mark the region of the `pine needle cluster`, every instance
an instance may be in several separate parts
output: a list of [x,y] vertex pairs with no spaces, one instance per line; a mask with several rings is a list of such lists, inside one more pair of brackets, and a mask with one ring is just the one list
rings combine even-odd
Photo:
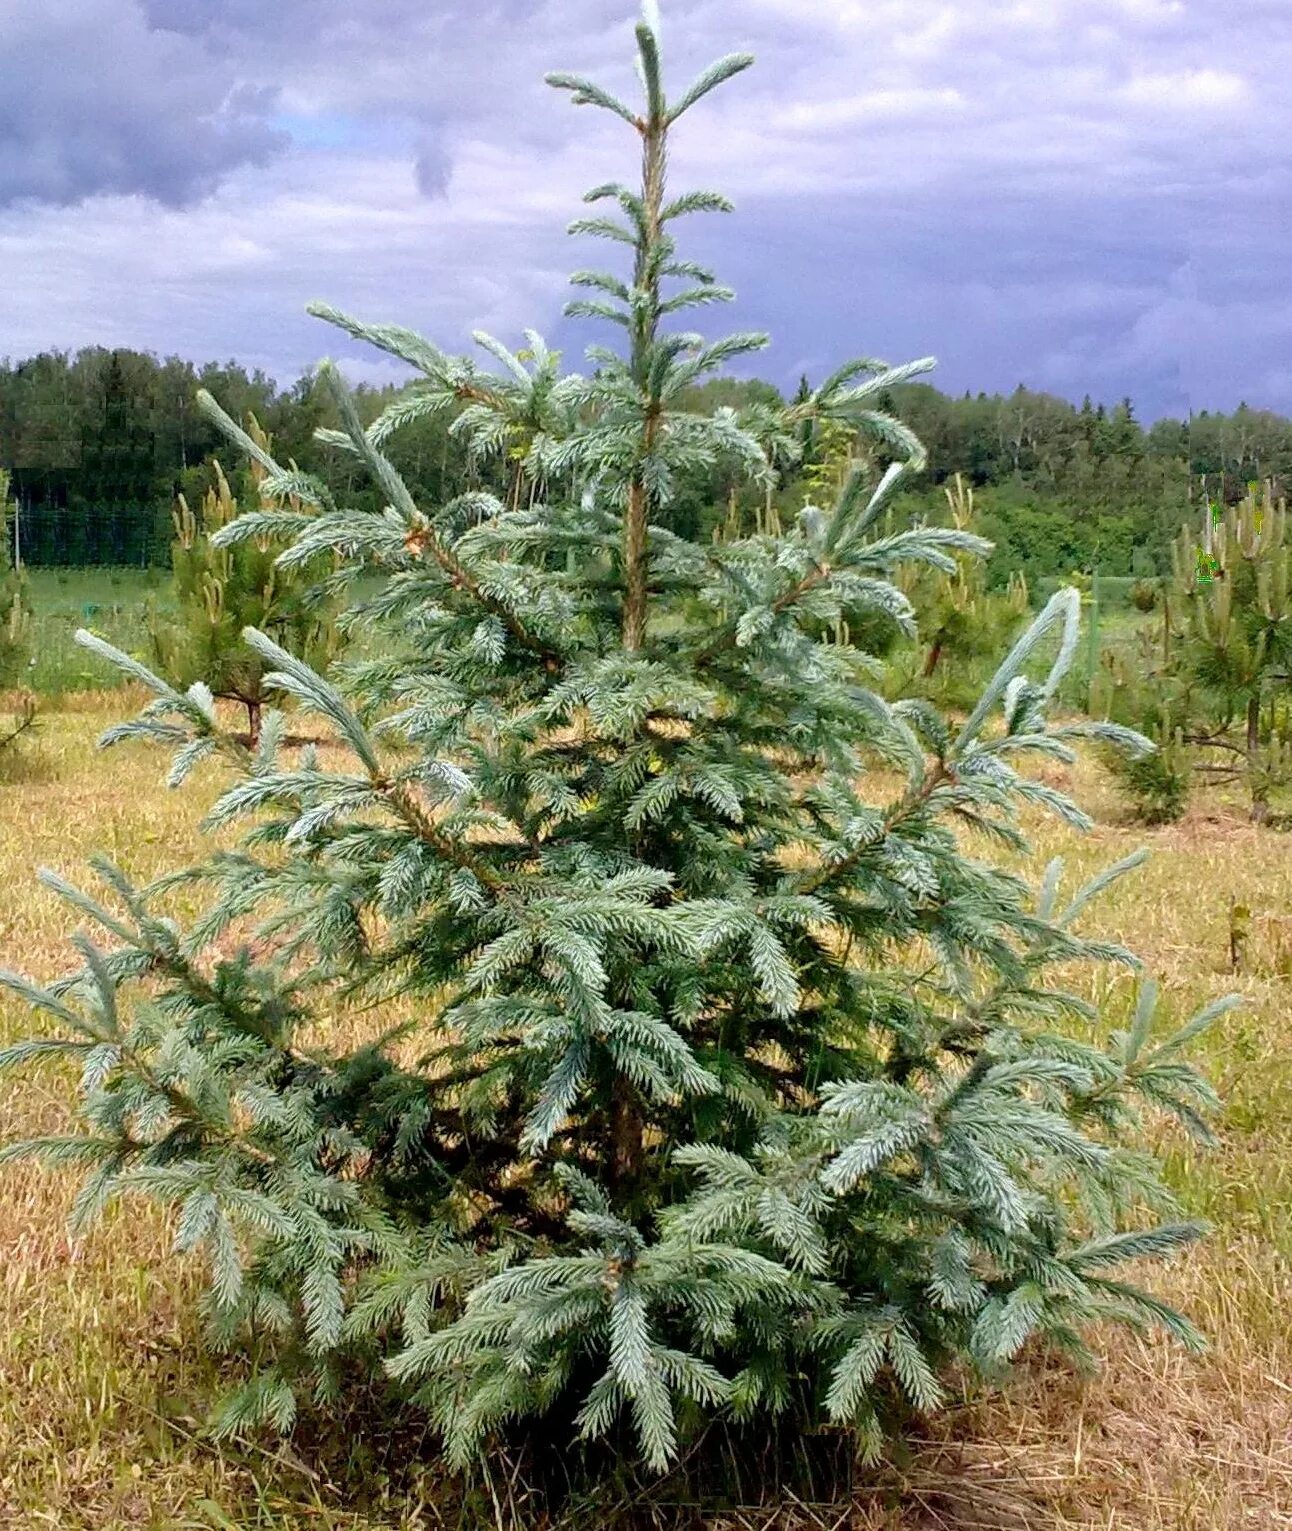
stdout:
[[[581,270],[572,312],[602,320],[622,344],[592,347],[588,375],[547,376],[551,354],[532,344],[527,361],[490,342],[496,376],[402,328],[316,312],[416,369],[421,381],[366,430],[336,367],[320,368],[342,424],[327,436],[381,486],[384,511],[355,513],[204,402],[261,471],[264,503],[219,527],[217,547],[271,538],[286,569],[326,555],[363,579],[355,611],[371,630],[370,657],[326,676],[257,629],[245,634],[272,686],[334,741],[326,750],[285,750],[283,713],[269,709],[254,748],[222,729],[204,684],[183,689],[87,635],[154,694],[146,711],[107,740],[147,737],[174,748],[173,785],[214,756],[228,773],[209,823],[247,826],[242,845],[143,889],[101,860],[102,894],[42,875],[99,934],[76,936],[80,966],[49,987],[3,976],[55,1026],[0,1059],[75,1058],[86,1132],[11,1148],[85,1166],[77,1227],[120,1193],[141,1192],[176,1208],[176,1245],[209,1258],[205,1312],[214,1340],[256,1357],[253,1378],[226,1401],[219,1428],[287,1427],[367,1370],[430,1418],[457,1468],[534,1421],[660,1472],[715,1418],[848,1431],[868,1456],[906,1413],[938,1406],[952,1362],[995,1376],[1033,1339],[1088,1359],[1086,1327],[1107,1318],[1198,1336],[1119,1268],[1195,1239],[1135,1141],[1144,1117],[1169,1116],[1204,1139],[1212,1092],[1185,1063],[1186,1044],[1228,1001],[1163,1034],[1147,981],[1128,1025],[1097,1046],[1099,1013],[1056,976],[1081,960],[1138,966],[1128,951],[1079,933],[1085,907],[1138,857],[1065,894],[1058,863],[1036,889],[997,863],[1026,849],[1016,815],[1038,804],[1081,826],[1082,812],[1026,770],[1033,761],[1069,760],[1078,735],[1137,739],[1110,725],[1051,725],[1046,712],[1077,644],[1078,595],[1061,590],[1017,641],[969,715],[953,722],[922,700],[884,701],[870,655],[834,635],[878,612],[911,631],[913,615],[894,578],[917,565],[949,575],[983,543],[957,527],[883,530],[886,507],[923,461],[918,440],[876,400],[929,365],[852,361],[793,406],[797,416],[864,433],[887,466],[877,480],[860,460],[830,502],[789,527],[697,546],[666,529],[670,496],[682,470],[738,456],[758,482],[768,455],[730,412],[688,413],[687,391],[766,342],[750,332],[711,342],[672,321],[731,295],[675,242],[685,218],[727,210],[722,196],[667,187],[668,144],[681,118],[752,61],[725,57],[674,98],[664,92],[657,18],[649,11],[635,32],[644,100],[632,106],[581,76],[551,77],[576,102],[617,116],[641,154],[641,184],[598,186],[575,230],[626,256],[627,271]],[[471,429],[517,465],[511,493],[418,505],[382,449],[391,431],[419,415],[466,406]],[[164,911],[181,881],[207,889],[206,913],[183,928]],[[338,1045],[332,1016],[362,1003],[373,1028],[366,1046]]]

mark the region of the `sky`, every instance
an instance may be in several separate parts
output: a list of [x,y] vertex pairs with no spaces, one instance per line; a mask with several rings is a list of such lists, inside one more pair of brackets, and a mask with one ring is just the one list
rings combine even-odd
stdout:
[[[758,63],[686,116],[670,158],[671,186],[723,190],[737,210],[687,221],[683,252],[710,263],[739,296],[706,327],[768,329],[774,342],[755,370],[786,387],[857,355],[939,358],[932,381],[951,392],[1029,387],[1112,402],[1129,394],[1143,419],[1247,403],[1292,414],[1292,0],[662,0],[665,71],[675,93],[714,56],[748,49]],[[451,351],[469,351],[474,328],[518,346],[527,325],[562,347],[574,369],[597,327],[561,318],[570,270],[602,263],[609,247],[566,235],[588,186],[635,175],[637,148],[631,128],[542,84],[546,70],[575,69],[631,94],[633,0],[0,0],[0,355],[100,344],[245,363],[287,382],[329,354],[358,380],[396,380],[399,369],[302,312],[316,298],[372,320],[410,325]]]

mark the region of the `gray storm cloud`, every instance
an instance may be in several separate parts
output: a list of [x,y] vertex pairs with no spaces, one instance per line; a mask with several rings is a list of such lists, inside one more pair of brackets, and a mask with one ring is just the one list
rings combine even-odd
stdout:
[[67,205],[102,195],[142,195],[171,206],[184,206],[209,194],[229,171],[244,165],[261,165],[285,146],[286,138],[269,121],[275,93],[271,86],[252,84],[179,39],[149,30],[140,11],[121,0],[44,0],[0,5],[0,204],[27,202]]
[[[1145,414],[1249,401],[1292,410],[1292,307],[1286,292],[1285,228],[1292,226],[1291,4],[1276,0],[766,0],[663,0],[669,72],[684,78],[719,52],[751,47],[759,66],[700,110],[672,159],[677,185],[711,185],[735,195],[738,213],[688,235],[741,293],[733,322],[770,326],[778,343],[763,363],[781,382],[831,366],[843,351],[939,354],[943,387],[1010,388],[1021,381],[1074,395],[1135,396]],[[631,92],[628,0],[0,0],[0,201],[9,204],[0,268],[9,296],[7,350],[101,342],[246,356],[285,375],[334,341],[299,322],[300,305],[315,296],[420,326],[453,346],[476,324],[512,336],[534,323],[576,355],[587,331],[561,324],[562,272],[588,261],[561,233],[585,185],[633,174],[634,147],[622,126],[570,108],[540,84],[549,68],[588,70]]]

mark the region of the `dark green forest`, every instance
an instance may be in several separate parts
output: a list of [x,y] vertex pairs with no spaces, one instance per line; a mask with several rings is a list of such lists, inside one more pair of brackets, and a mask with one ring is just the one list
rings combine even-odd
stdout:
[[[905,384],[882,403],[910,423],[929,451],[928,472],[899,509],[917,518],[944,513],[943,483],[958,472],[975,488],[979,530],[996,544],[987,570],[990,584],[999,587],[1014,569],[1033,579],[1079,571],[1149,576],[1166,570],[1169,546],[1202,494],[1234,504],[1252,479],[1292,479],[1292,420],[1250,407],[1143,424],[1129,399],[1108,407],[1019,388],[1014,393],[952,397],[928,385]],[[97,348],[0,363],[0,464],[12,473],[23,561],[32,565],[148,565],[168,561],[172,507],[178,492],[199,500],[218,444],[215,428],[194,407],[196,390],[206,387],[238,419],[252,412],[271,435],[279,456],[339,478],[360,506],[373,492],[312,437],[316,427],[334,425],[329,404],[308,375],[285,387],[234,362],[200,364],[126,350]],[[506,462],[473,462],[450,416],[416,420],[391,443],[392,456],[416,493],[432,504],[470,486],[505,488]],[[674,510],[677,531],[707,539],[719,524],[756,517],[764,494],[720,464],[684,489]],[[819,443],[806,439],[782,466],[775,506],[791,513],[804,504]],[[705,408],[775,406],[782,397],[771,384],[754,380],[713,384],[694,400]],[[397,389],[360,387],[356,394],[363,419],[374,419]]]

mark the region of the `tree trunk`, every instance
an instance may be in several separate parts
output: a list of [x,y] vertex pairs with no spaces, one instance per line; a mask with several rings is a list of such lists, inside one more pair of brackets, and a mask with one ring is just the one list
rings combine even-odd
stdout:
[[940,637],[933,641],[928,651],[922,670],[923,677],[928,678],[932,676],[940,660],[943,645]]
[[643,128],[642,212],[645,236],[639,241],[634,276],[634,286],[649,295],[648,311],[634,335],[632,364],[643,391],[650,387],[650,394],[645,398],[640,463],[630,484],[623,547],[625,591],[622,633],[624,649],[635,652],[644,645],[647,622],[648,497],[643,466],[655,453],[661,406],[646,378],[647,364],[658,332],[659,276],[655,257],[661,236],[665,169],[665,122],[661,115],[653,115]]
[[[660,281],[658,253],[662,235],[662,216],[666,167],[665,144],[667,122],[662,95],[650,91],[650,116],[640,124],[643,139],[642,157],[641,231],[637,243],[633,283],[638,297],[644,300],[632,325],[631,369],[641,391],[642,427],[638,459],[629,482],[622,548],[624,594],[622,618],[622,645],[629,654],[643,648],[647,631],[649,494],[647,466],[656,453],[662,410],[657,384],[649,381],[659,325]],[[611,1119],[612,1178],[622,1196],[638,1181],[644,1148],[645,1118],[637,1088],[622,1073],[615,1079]]]
[[1255,784],[1255,776],[1259,747],[1260,699],[1258,694],[1250,698],[1247,706],[1246,737],[1249,788],[1251,795],[1250,820],[1254,823],[1263,823],[1268,819],[1269,807],[1266,789]]
[[262,703],[257,700],[248,700],[245,704],[247,709],[248,717],[248,731],[250,748],[256,749],[260,741]]
[[612,1150],[612,1177],[615,1187],[621,1192],[628,1192],[636,1180],[642,1155],[644,1120],[640,1102],[635,1087],[621,1075],[616,1081],[611,1120]]
[[623,647],[634,652],[643,646],[645,636],[647,596],[646,585],[647,499],[645,487],[639,480],[630,485],[628,510],[624,534],[625,590],[623,620]]

